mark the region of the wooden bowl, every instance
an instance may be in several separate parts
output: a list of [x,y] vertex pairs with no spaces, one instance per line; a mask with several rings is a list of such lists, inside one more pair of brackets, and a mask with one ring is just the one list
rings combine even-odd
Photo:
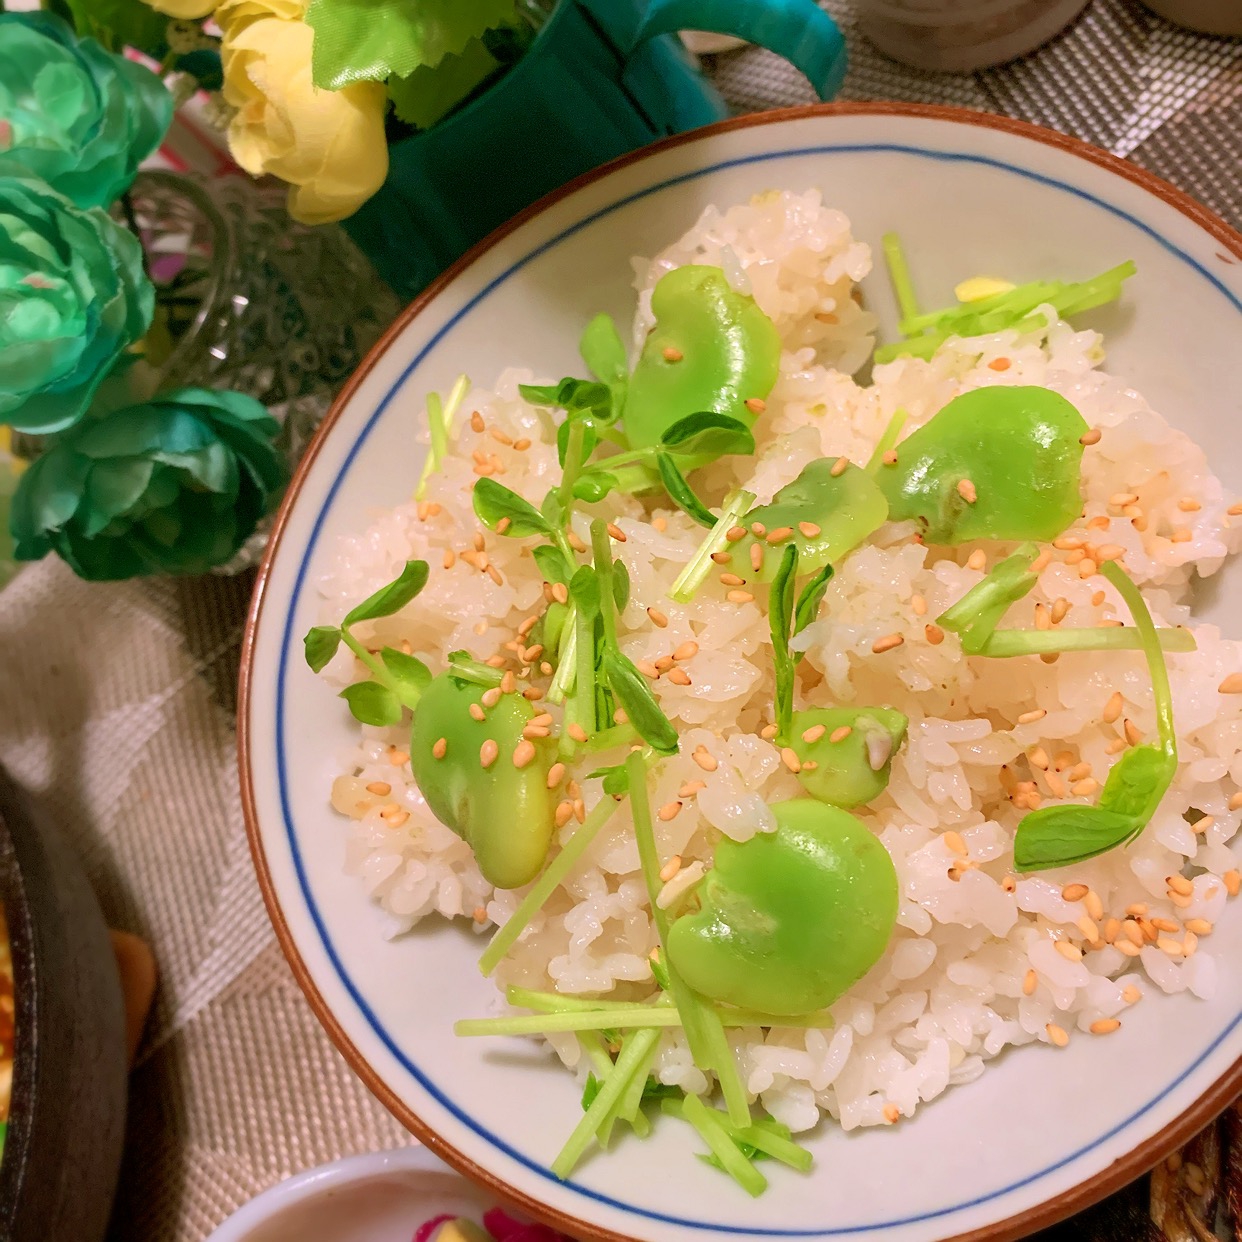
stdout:
[[76,859],[54,830],[35,826],[9,778],[0,769],[0,899],[7,917],[12,952],[16,1003],[15,1063],[7,1139],[0,1167],[0,1242],[98,1242],[105,1234],[119,1170],[125,1123],[127,1077],[124,1012],[117,969],[100,907]]

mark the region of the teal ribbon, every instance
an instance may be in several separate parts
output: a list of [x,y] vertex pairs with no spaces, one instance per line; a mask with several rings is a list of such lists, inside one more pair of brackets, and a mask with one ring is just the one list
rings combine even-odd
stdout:
[[848,66],[845,41],[835,22],[811,0],[648,0],[646,9],[628,48],[629,53],[652,37],[689,29],[738,37],[781,55],[804,74],[823,101],[832,98],[840,89]]

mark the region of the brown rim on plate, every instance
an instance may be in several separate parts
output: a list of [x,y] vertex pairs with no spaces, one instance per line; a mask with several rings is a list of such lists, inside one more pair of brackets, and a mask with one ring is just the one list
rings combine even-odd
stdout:
[[[463,1154],[421,1120],[381,1078],[348,1037],[319,992],[299,954],[274,891],[257,823],[250,756],[249,704],[254,646],[272,563],[301,488],[325,440],[356,391],[395,340],[447,286],[499,242],[552,205],[580,189],[636,161],[713,134],[823,115],[915,118],[978,126],[1034,140],[1085,160],[1138,186],[1177,210],[1217,240],[1224,250],[1216,255],[1224,264],[1242,260],[1242,236],[1212,211],[1156,175],[1078,139],[1024,121],[956,107],[880,102],[820,104],[748,114],[674,136],[623,156],[576,178],[527,208],[475,246],[421,293],[386,331],[339,394],[314,437],[294,475],[277,516],[259,571],[245,630],[239,682],[238,753],[244,819],[260,888],[280,946],[313,1011],[351,1067],[380,1102],[410,1131],[455,1169],[485,1186],[499,1198],[578,1236],[608,1242],[641,1242],[633,1236],[600,1229],[545,1204],[507,1184]],[[955,1235],[945,1242],[1007,1242],[1053,1224],[1111,1194],[1144,1173],[1198,1132],[1242,1093],[1242,1057],[1183,1114],[1128,1155],[1072,1189],[1028,1211],[969,1233]]]

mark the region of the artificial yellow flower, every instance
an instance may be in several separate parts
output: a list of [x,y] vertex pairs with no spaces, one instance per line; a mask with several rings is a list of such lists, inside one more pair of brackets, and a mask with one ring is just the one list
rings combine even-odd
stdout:
[[237,110],[229,129],[229,145],[236,161],[252,175],[271,174],[290,184],[289,211],[294,218],[308,224],[328,223],[348,217],[380,188],[388,171],[388,156],[384,127],[387,92],[379,82],[358,82],[335,92],[314,87],[311,64],[313,30],[302,21],[263,17],[253,21],[225,26],[222,47],[225,100]]
[[217,0],[146,0],[149,6],[157,11],[177,20],[189,20],[196,21],[211,15],[216,6]]
[[215,21],[226,36],[235,35],[253,22],[266,17],[273,17],[290,21],[301,20],[305,15],[308,0],[220,0],[214,14]]

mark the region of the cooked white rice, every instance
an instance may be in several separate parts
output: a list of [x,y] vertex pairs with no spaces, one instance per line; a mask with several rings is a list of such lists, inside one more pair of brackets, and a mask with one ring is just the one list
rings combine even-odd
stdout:
[[[908,1116],[953,1084],[971,1081],[1007,1046],[1078,1038],[1156,990],[1210,996],[1219,966],[1210,944],[1186,929],[1219,919],[1233,886],[1242,770],[1242,695],[1217,693],[1222,679],[1242,668],[1242,645],[1196,624],[1197,653],[1169,657],[1180,752],[1177,779],[1137,843],[1075,867],[1015,879],[1011,872],[1014,828],[1035,799],[1091,801],[1131,730],[1154,732],[1151,685],[1141,653],[1062,655],[1057,661],[965,659],[955,636],[930,644],[924,628],[1011,549],[991,543],[934,552],[912,541],[910,526],[891,525],[838,566],[818,619],[804,634],[803,703],[891,704],[910,716],[909,740],[895,759],[888,791],[857,813],[892,853],[902,892],[898,926],[883,960],[833,1008],[835,1030],[733,1032],[744,1081],[772,1115],[800,1132],[826,1112],[847,1129]],[[650,287],[671,266],[716,262],[774,318],[785,344],[780,378],[757,429],[758,459],[729,458],[709,471],[714,499],[741,483],[765,501],[814,457],[844,455],[862,463],[898,406],[910,412],[907,435],[958,393],[986,385],[1043,384],[1067,396],[1103,437],[1083,458],[1084,516],[1058,543],[1015,624],[1031,624],[1031,607],[1066,600],[1072,626],[1127,616],[1105,579],[1081,574],[1085,545],[1117,544],[1159,623],[1189,625],[1188,581],[1217,572],[1242,537],[1202,451],[1103,365],[1100,336],[1056,321],[1045,331],[950,342],[929,362],[905,359],[878,368],[866,388],[850,377],[868,358],[874,321],[851,294],[870,266],[869,248],[851,238],[847,219],[809,194],[773,193],[723,212],[710,208],[688,234],[651,261],[637,261],[638,340],[648,325]],[[584,540],[591,515],[613,519],[628,538],[615,549],[630,571],[633,597],[620,622],[628,656],[653,661],[693,638],[700,653],[684,663],[692,685],[655,684],[663,709],[682,732],[682,752],[655,767],[653,804],[684,803],[674,819],[655,825],[662,856],[709,863],[717,833],[740,840],[773,825],[768,805],[801,792],[760,730],[770,721],[773,686],[767,616],[756,603],[730,604],[714,576],[686,606],[665,594],[705,534],[684,515],[617,495],[574,519]],[[518,397],[518,383],[555,381],[517,368],[469,395],[450,454],[421,507],[411,502],[379,515],[366,533],[342,542],[320,586],[330,622],[417,557],[433,565],[432,581],[413,606],[374,627],[376,641],[406,642],[434,669],[456,648],[490,657],[543,605],[542,583],[526,542],[481,533],[501,584],[457,556],[480,532],[468,492],[483,470],[537,503],[558,478],[553,420]],[[409,730],[362,727],[331,794],[348,836],[347,863],[401,933],[432,913],[489,931],[511,915],[522,893],[491,890],[462,840],[431,817],[405,763]],[[653,990],[648,954],[656,942],[627,809],[621,810],[497,971],[497,984],[642,998]],[[656,1076],[693,1092],[707,1087],[677,1032],[663,1035]],[[338,685],[359,675],[344,648],[325,672]],[[578,1066],[579,1044],[567,1035],[550,1041],[567,1066]],[[1173,900],[1165,877],[1192,875],[1193,894]],[[708,774],[690,756],[701,743],[720,763]],[[898,632],[905,645],[875,656],[872,642]],[[1114,689],[1124,696],[1120,719],[1103,719]],[[644,610],[653,604],[669,616],[668,628],[653,627]],[[1111,497],[1134,492],[1138,508],[1122,513]],[[602,797],[598,781],[582,782],[587,807]],[[1088,885],[1087,898],[1064,900],[1063,885]],[[1087,950],[1077,961],[1055,948],[1060,940]],[[688,780],[705,782],[697,795],[678,797]],[[379,780],[393,787],[381,798],[364,787]]]

